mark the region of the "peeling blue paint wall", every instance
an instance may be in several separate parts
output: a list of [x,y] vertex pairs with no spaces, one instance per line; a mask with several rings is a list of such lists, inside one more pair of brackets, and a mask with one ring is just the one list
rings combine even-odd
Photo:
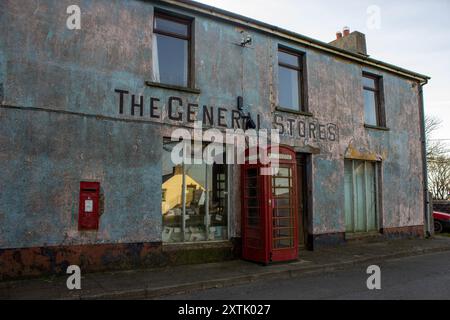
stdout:
[[[147,87],[144,82],[152,79],[152,21],[154,6],[152,1],[89,0],[78,1],[82,14],[82,30],[71,31],[66,28],[66,8],[73,3],[67,0],[0,1],[0,85],[4,87],[0,116],[0,248],[9,248],[67,244],[149,242],[161,240],[161,162],[162,138],[169,135],[173,127],[167,125],[167,111],[158,125],[129,114],[119,115],[117,89],[129,90],[130,94],[161,98],[161,107],[165,107],[168,97],[175,95],[189,102],[235,109],[236,97],[242,95],[251,112],[262,114],[262,127],[271,128],[274,113],[290,118],[336,124],[339,129],[337,141],[322,141],[318,139],[298,139],[283,135],[282,142],[294,146],[299,153],[315,151],[312,157],[312,203],[313,221],[310,232],[317,234],[345,232],[344,209],[344,158],[382,159],[382,221],[385,228],[423,225],[423,206],[419,106],[417,83],[265,34],[160,3],[155,6],[195,17],[195,86],[201,90],[201,95]],[[277,50],[279,43],[306,53],[309,109],[314,114],[312,118],[277,111]],[[98,233],[79,233],[77,227],[79,180],[100,180],[105,196],[105,209]],[[383,76],[387,125],[391,131],[377,131],[364,128],[363,99],[361,76],[363,69]],[[233,186],[231,208],[232,236],[240,236],[240,208],[239,173],[237,167],[231,175]],[[250,48],[240,48],[241,31],[249,32],[254,40]],[[144,106],[148,114],[148,100]]]

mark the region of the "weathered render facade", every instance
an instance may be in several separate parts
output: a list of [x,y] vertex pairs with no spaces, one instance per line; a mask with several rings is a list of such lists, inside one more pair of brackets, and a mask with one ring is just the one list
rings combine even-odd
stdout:
[[[241,241],[241,174],[239,164],[226,167],[225,203],[215,216],[226,221],[213,227],[207,225],[206,233],[218,232],[205,240],[202,228],[189,229],[189,239],[173,240],[178,227],[167,227],[162,215],[187,216],[186,205],[161,205],[172,192],[161,187],[176,176],[176,168],[167,176],[164,138],[169,138],[175,128],[192,128],[196,119],[206,126],[220,129],[242,127],[236,100],[242,96],[245,109],[260,128],[276,128],[282,131],[281,142],[303,156],[305,173],[302,211],[299,217],[303,222],[304,241],[308,248],[340,244],[352,238],[371,235],[375,237],[424,236],[427,225],[423,153],[423,110],[421,90],[429,78],[370,58],[363,53],[340,48],[239,16],[190,1],[131,1],[117,0],[77,1],[81,11],[81,30],[69,30],[67,8],[74,2],[65,0],[27,1],[0,1],[0,278],[64,272],[68,265],[76,264],[88,271],[209,261],[239,256]],[[184,86],[167,85],[155,78],[155,12],[189,21],[189,65],[184,66],[190,81]],[[291,51],[301,58],[301,107],[298,111],[280,108],[280,49]],[[79,195],[81,181],[97,181],[101,186],[99,230],[85,231],[79,229]],[[367,74],[377,78],[381,124],[365,125],[365,98],[363,78]],[[362,230],[351,224],[361,203],[367,217],[373,217],[375,226]],[[206,187],[199,182],[190,184],[193,194],[181,193],[182,198],[192,197],[190,206]],[[365,187],[350,183],[361,178]],[[202,213],[193,207],[191,217]],[[365,202],[358,198],[363,193]]]

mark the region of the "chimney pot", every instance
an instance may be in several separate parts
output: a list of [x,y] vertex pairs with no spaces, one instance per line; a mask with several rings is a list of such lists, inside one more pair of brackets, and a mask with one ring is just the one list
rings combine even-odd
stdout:
[[349,35],[350,33],[350,28],[346,26],[346,27],[343,28],[343,36],[345,37]]
[[341,31],[338,31],[336,34],[336,39],[341,39],[343,35]]

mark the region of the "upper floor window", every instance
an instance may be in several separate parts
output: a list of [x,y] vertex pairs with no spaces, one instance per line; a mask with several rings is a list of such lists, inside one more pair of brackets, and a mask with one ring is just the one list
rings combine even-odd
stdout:
[[382,105],[381,79],[379,76],[363,73],[363,81],[364,101],[365,123],[367,125],[382,127],[386,126],[385,125],[384,116],[384,111]]
[[155,82],[171,85],[186,87],[190,87],[190,67],[191,27],[191,21],[186,19],[175,17],[164,13],[156,12],[154,17],[153,54],[153,77]]
[[302,55],[288,51],[284,49],[280,48],[278,52],[278,73],[279,81],[278,85],[279,103],[281,108],[296,111],[306,111],[304,106],[303,95],[303,59]]

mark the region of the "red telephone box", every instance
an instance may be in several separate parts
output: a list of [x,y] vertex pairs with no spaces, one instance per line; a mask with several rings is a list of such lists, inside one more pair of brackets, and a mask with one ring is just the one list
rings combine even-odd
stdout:
[[99,209],[100,187],[100,183],[96,182],[80,182],[79,208],[79,230],[98,230],[99,224]]
[[246,153],[246,162],[242,167],[242,222],[243,244],[243,259],[266,264],[273,262],[290,261],[298,259],[297,199],[296,154],[291,148],[281,146],[276,149],[269,147],[267,153],[271,159],[277,151],[279,162],[279,170],[267,175],[270,165],[264,165],[259,161],[254,164],[249,160],[253,157],[248,149]]

